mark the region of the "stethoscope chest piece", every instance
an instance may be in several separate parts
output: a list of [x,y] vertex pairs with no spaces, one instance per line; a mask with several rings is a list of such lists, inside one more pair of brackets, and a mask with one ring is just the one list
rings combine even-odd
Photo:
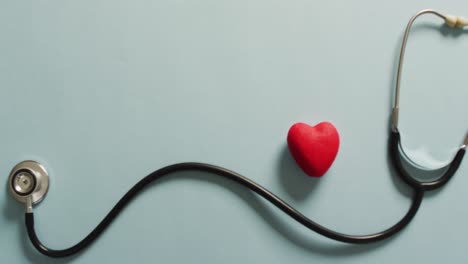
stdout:
[[9,176],[9,186],[8,188],[11,194],[18,202],[26,204],[29,198],[32,204],[36,204],[42,201],[48,190],[49,186],[49,177],[47,172],[43,165],[35,161],[28,160],[21,162],[14,167]]

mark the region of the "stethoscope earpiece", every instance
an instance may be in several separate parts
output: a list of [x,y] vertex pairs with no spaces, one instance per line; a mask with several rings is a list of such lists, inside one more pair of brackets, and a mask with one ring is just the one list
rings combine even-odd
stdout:
[[48,173],[43,165],[35,161],[28,160],[21,162],[14,167],[9,176],[9,186],[8,188],[11,194],[18,202],[26,204],[28,207],[38,203],[43,200],[48,191],[49,183],[49,178]]

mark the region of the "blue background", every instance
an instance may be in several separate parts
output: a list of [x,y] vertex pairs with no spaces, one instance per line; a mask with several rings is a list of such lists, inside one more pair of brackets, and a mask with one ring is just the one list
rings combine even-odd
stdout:
[[[3,177],[0,196],[0,263],[13,263],[376,263],[417,262],[421,263],[466,262],[468,209],[466,205],[468,180],[468,162],[463,163],[455,178],[441,190],[426,195],[420,211],[408,228],[394,238],[371,245],[347,245],[324,238],[304,228],[259,198],[235,184],[203,173],[184,173],[159,182],[140,195],[93,246],[78,256],[58,261],[41,256],[31,246],[24,231],[23,208],[10,197],[6,188],[8,173],[18,161],[34,159],[45,164],[51,175],[51,188],[44,202],[35,207],[37,234],[51,248],[66,248],[80,240],[97,224],[123,194],[142,177],[161,166],[184,161],[210,162],[237,171],[263,185],[321,224],[346,233],[363,234],[379,231],[398,221],[409,207],[411,192],[390,170],[386,147],[398,54],[407,20],[417,11],[428,7],[468,17],[468,1],[361,1],[193,0],[158,1],[90,0],[79,1],[39,0],[1,0],[0,5],[0,173]],[[412,159],[436,168],[451,159],[467,129],[468,34],[441,27],[441,19],[429,15],[418,20],[411,35],[403,74],[400,125],[405,147]],[[314,124],[325,120],[333,122],[339,130],[342,142],[337,159],[327,175],[319,180],[306,177],[293,162],[286,145],[287,130],[296,121]]]

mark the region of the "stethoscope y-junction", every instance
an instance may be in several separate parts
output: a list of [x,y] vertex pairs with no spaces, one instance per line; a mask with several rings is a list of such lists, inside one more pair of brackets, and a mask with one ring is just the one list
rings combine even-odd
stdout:
[[410,19],[405,32],[402,44],[398,69],[389,144],[389,150],[392,161],[401,179],[413,189],[412,203],[406,214],[395,224],[387,229],[377,233],[366,235],[350,235],[337,232],[320,225],[302,214],[273,193],[251,180],[233,171],[210,164],[189,162],[176,164],[164,167],[146,176],[130,189],[117,203],[99,224],[82,240],[75,245],[65,249],[57,250],[51,249],[41,243],[35,231],[33,207],[43,199],[49,188],[49,176],[45,168],[40,163],[33,161],[23,161],[14,167],[9,177],[8,186],[10,192],[17,201],[26,204],[25,224],[30,241],[39,252],[50,257],[66,257],[77,253],[84,249],[96,240],[131,201],[138,194],[151,183],[164,177],[172,175],[176,172],[187,171],[200,171],[220,176],[238,183],[259,195],[274,205],[295,220],[311,230],[331,239],[347,243],[362,244],[380,241],[394,235],[408,225],[418,211],[425,192],[439,188],[448,182],[457,170],[465,153],[468,142],[468,134],[466,134],[462,145],[451,162],[446,166],[445,171],[438,179],[424,182],[417,179],[408,173],[403,163],[407,158],[401,147],[400,134],[398,128],[400,85],[405,49],[411,27],[416,18],[424,14],[431,14],[443,19],[448,26],[461,28],[468,25],[468,20],[460,17],[445,15],[433,10],[422,10]]

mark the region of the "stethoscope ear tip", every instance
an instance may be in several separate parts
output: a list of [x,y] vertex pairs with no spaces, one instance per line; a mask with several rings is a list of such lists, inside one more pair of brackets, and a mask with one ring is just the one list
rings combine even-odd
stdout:
[[14,167],[9,176],[8,187],[11,195],[19,202],[25,204],[29,207],[42,201],[48,191],[49,185],[49,177],[48,173],[43,165],[35,161],[27,160],[19,163]]

